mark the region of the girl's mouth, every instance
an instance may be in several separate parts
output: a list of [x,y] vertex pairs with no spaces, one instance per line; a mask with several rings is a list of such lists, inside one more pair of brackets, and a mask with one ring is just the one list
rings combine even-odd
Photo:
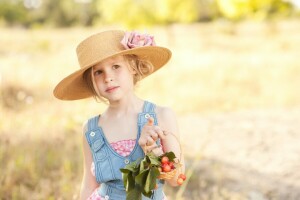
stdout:
[[104,91],[109,93],[114,92],[118,87],[119,89],[119,86],[115,86],[113,87],[109,87]]

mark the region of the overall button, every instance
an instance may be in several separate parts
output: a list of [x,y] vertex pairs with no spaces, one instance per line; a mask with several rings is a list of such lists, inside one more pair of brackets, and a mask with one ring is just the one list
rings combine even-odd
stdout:
[[90,132],[90,136],[93,137],[95,136],[95,132],[91,131],[93,132]]
[[106,199],[104,200],[109,200],[109,196],[107,195],[106,194],[104,198]]
[[147,113],[147,115],[146,113],[144,117],[147,119],[150,117],[151,117],[149,113]]
[[124,162],[125,164],[129,164],[130,163],[129,159],[125,159]]

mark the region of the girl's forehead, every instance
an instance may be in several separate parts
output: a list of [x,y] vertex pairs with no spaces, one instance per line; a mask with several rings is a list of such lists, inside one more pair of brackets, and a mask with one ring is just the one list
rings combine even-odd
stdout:
[[109,58],[108,58],[100,62],[93,67],[99,67],[107,65],[111,65],[117,63],[124,62],[126,61],[124,57],[125,56],[119,55],[120,56],[116,56]]

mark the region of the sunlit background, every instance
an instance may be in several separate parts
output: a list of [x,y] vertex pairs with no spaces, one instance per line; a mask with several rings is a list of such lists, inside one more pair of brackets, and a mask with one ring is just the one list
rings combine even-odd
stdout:
[[182,147],[186,156],[187,180],[183,186],[175,188],[166,187],[166,193],[169,199],[183,200],[277,200],[300,199],[300,130],[300,0],[0,0],[0,192],[0,199],[6,200],[29,199],[33,200],[48,199],[79,199],[79,192],[82,175],[81,130],[82,123],[90,117],[101,113],[106,106],[91,99],[67,102],[56,100],[52,94],[53,88],[62,78],[79,68],[75,51],[77,45],[81,40],[94,33],[109,29],[137,30],[154,35],[157,44],[171,49],[173,53],[172,59],[166,66],[137,85],[136,91],[140,97],[161,105],[172,107],[177,114],[181,137]]

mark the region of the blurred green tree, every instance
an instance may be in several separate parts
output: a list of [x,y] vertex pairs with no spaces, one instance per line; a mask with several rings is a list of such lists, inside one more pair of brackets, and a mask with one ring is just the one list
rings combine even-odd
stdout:
[[10,25],[25,24],[27,20],[27,11],[22,2],[20,1],[14,1],[4,0],[0,0],[0,21],[6,25]]
[[30,27],[38,25],[44,26],[67,27],[77,25],[88,26],[93,25],[94,21],[99,15],[96,9],[97,0],[87,0],[83,1],[75,0],[13,0],[0,0],[0,21],[2,21],[4,25],[11,26],[20,25],[26,27]]
[[106,23],[118,23],[123,24],[130,27],[134,27],[140,25],[167,24],[173,23],[175,22],[184,23],[197,21],[198,17],[198,11],[196,6],[197,2],[196,0],[184,0],[186,1],[178,0],[99,0],[97,8],[101,16],[100,21]]
[[288,17],[298,12],[291,12],[295,9],[292,4],[293,0],[183,0],[89,0],[0,0],[0,25],[13,26],[17,25],[26,27],[41,26],[46,26],[65,27],[81,25],[82,26],[91,26],[96,23],[121,24],[127,27],[147,26],[157,24],[188,23],[202,21],[210,21],[222,17],[232,20],[255,19],[267,19],[279,16]]
[[248,18],[261,20],[273,17],[280,16],[288,16],[293,13],[292,12],[293,6],[291,2],[280,0],[217,0],[218,5],[219,9],[223,16],[232,20],[239,20]]
[[41,9],[43,9],[43,13],[47,13],[47,15],[45,15],[45,19],[46,23],[61,27],[68,26],[66,27],[77,25],[89,26],[93,24],[93,20],[98,16],[97,12],[95,8],[95,2],[97,1],[89,1],[83,2],[85,1],[63,0],[47,0],[44,4]]

